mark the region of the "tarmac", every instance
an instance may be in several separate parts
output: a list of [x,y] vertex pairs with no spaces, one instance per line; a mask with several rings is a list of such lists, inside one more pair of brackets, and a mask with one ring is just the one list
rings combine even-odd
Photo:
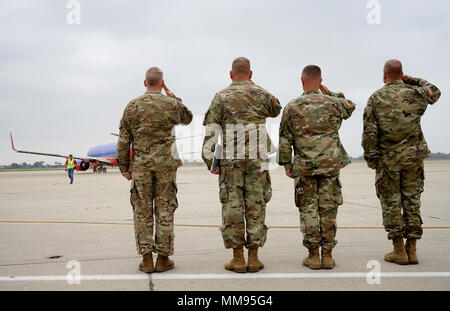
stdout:
[[425,161],[425,191],[422,196],[422,217],[424,224],[424,236],[418,243],[419,265],[401,266],[385,262],[382,257],[393,248],[382,226],[381,209],[374,189],[374,172],[361,162],[353,163],[341,171],[344,201],[338,212],[337,245],[333,253],[337,264],[333,270],[310,270],[301,264],[308,251],[302,246],[298,209],[294,206],[293,181],[284,175],[284,170],[280,168],[271,171],[273,196],[267,207],[266,223],[269,227],[267,243],[259,252],[265,268],[257,273],[238,274],[224,270],[223,264],[231,258],[232,251],[225,248],[218,228],[221,224],[221,206],[219,202],[217,176],[210,174],[205,167],[181,167],[177,174],[179,207],[175,214],[175,269],[168,272],[148,275],[138,271],[140,259],[136,252],[132,210],[129,200],[129,184],[116,169],[108,169],[108,173],[76,172],[74,184],[70,185],[65,171],[0,172],[0,290],[138,290],[221,291],[225,290],[252,291],[382,290],[450,290],[450,161]]

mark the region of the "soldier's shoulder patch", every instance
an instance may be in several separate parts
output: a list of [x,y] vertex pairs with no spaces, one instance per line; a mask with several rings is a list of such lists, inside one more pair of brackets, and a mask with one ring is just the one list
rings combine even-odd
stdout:
[[425,88],[429,96],[432,96],[434,93],[431,87],[427,87]]
[[300,98],[302,97],[298,97],[298,98],[292,100],[288,103],[287,107],[292,107],[298,105],[299,105],[303,102],[305,101]]
[[289,102],[288,103],[284,108],[284,112],[285,110],[286,112],[296,104],[296,101],[294,100],[292,100]]
[[[173,97],[167,96],[165,96],[164,99],[168,102],[172,104],[177,104],[179,103],[178,99]],[[181,101],[181,98],[180,99]]]
[[256,87],[259,91],[261,94],[265,94],[267,97],[272,98],[273,95],[268,91],[262,87],[257,85],[256,86]]
[[368,102],[369,103],[374,104],[378,102],[379,102],[380,98],[384,97],[385,93],[386,94],[385,90],[381,89],[380,89],[376,91],[369,97]]
[[126,109],[128,109],[134,106],[136,102],[135,99],[131,99],[133,100],[129,100],[131,101],[127,104]]
[[233,93],[234,90],[229,87],[228,87],[224,89],[223,89],[215,94],[215,98],[220,98],[224,96],[226,96],[231,93]]
[[142,102],[143,102],[144,97],[142,96],[141,96],[134,98],[132,101],[131,100],[129,105],[132,106],[137,106]]

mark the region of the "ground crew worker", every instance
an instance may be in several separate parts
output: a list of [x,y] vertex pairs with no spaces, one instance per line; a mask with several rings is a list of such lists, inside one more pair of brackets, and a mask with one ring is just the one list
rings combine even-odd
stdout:
[[[251,82],[252,72],[250,68],[250,62],[247,58],[239,57],[233,61],[230,76],[232,81],[231,85],[216,94],[205,116],[203,125],[207,126],[203,148],[202,157],[211,173],[219,175],[219,194],[222,205],[222,224],[221,231],[225,248],[233,248],[233,259],[225,265],[225,269],[240,273],[247,272],[256,272],[265,267],[258,258],[258,248],[264,246],[266,239],[267,228],[265,224],[265,216],[266,204],[271,198],[271,189],[270,176],[267,169],[268,159],[266,151],[271,151],[271,143],[265,127],[266,118],[275,117],[279,114],[281,107],[277,99],[267,91]],[[224,153],[219,166],[212,170],[212,156],[218,137],[218,132],[209,132],[214,128],[222,130],[222,141]],[[243,250],[244,245],[248,250],[248,266],[246,263]],[[265,147],[263,142],[268,142]]]
[[[142,255],[143,259],[139,265],[140,270],[147,273],[158,272],[163,272],[174,268],[174,262],[168,258],[174,253],[174,212],[178,205],[176,195],[177,191],[176,176],[177,168],[182,165],[176,150],[174,131],[174,126],[178,124],[188,125],[192,119],[192,112],[183,105],[181,99],[175,96],[164,83],[162,70],[153,66],[146,73],[144,84],[147,89],[145,94],[134,99],[127,105],[120,123],[120,131],[117,148],[118,165],[122,174],[127,180],[131,180],[131,203],[133,207],[135,234],[138,253]],[[153,251],[158,254],[155,267],[153,263]],[[132,142],[132,160],[130,164],[130,146]],[[167,96],[161,93],[163,88]]]
[[[439,99],[441,92],[437,87],[420,78],[414,78],[403,74],[402,65],[400,61],[392,59],[386,62],[384,68],[384,86],[372,94],[366,106],[363,119],[364,127],[362,138],[362,145],[364,149],[364,157],[369,167],[376,170],[376,178],[375,183],[377,195],[380,200],[382,208],[383,225],[388,233],[388,239],[393,240],[394,251],[385,255],[385,261],[400,264],[419,264],[416,252],[416,240],[421,238],[423,232],[420,211],[420,199],[424,184],[424,165],[423,160],[431,155],[421,129],[420,121],[429,103],[433,104]],[[406,248],[402,239],[406,238]]]
[[[340,141],[338,130],[341,126],[342,120],[350,117],[355,108],[354,104],[341,93],[332,92],[322,85],[321,70],[318,66],[310,65],[304,68],[301,77],[304,93],[299,97],[291,101],[284,109],[280,126],[279,137],[278,163],[285,167],[286,175],[295,180],[295,203],[299,209],[301,230],[303,234],[303,244],[309,251],[309,256],[304,259],[303,264],[312,269],[318,269],[322,268],[331,269],[336,265],[332,257],[332,250],[336,244],[336,218],[338,206],[343,204],[339,174],[340,169],[349,164],[350,160]],[[292,162],[292,147],[294,151],[294,159]],[[320,259],[319,252],[320,246],[322,253]]]
[[69,172],[68,173],[68,176],[70,180],[70,184],[73,184],[73,178],[74,180],[73,173],[76,166],[76,160],[74,159],[72,154],[71,153],[67,159],[66,158],[65,167],[65,171]]

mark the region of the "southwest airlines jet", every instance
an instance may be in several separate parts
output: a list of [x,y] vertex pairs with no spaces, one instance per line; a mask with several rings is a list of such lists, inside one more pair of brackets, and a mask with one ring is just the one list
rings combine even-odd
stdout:
[[[116,153],[117,147],[117,142],[113,143],[105,144],[93,147],[88,151],[86,156],[82,157],[74,155],[73,157],[76,161],[76,170],[83,171],[93,168],[93,172],[106,173],[106,166],[117,166],[117,157]],[[63,155],[46,153],[30,151],[19,150],[15,148],[13,138],[10,132],[11,144],[13,150],[19,153],[33,154],[38,155],[58,157],[67,159],[69,157]]]
[[[95,146],[89,149],[86,156],[82,157],[73,155],[76,161],[76,170],[85,171],[92,167],[94,173],[106,173],[106,166],[117,166],[117,142],[105,144]],[[19,153],[33,154],[38,155],[58,157],[67,159],[69,157],[63,155],[21,150],[17,150],[14,145],[12,134],[10,132],[11,144],[13,150]],[[198,135],[197,136],[193,136],[183,137],[176,140],[178,140],[200,136],[202,135]],[[111,133],[111,135],[120,136],[117,134]]]

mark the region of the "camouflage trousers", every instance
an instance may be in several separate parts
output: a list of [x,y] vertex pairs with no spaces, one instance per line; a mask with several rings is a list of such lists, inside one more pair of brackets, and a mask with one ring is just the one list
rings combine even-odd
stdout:
[[388,239],[403,238],[420,239],[423,233],[422,226],[422,220],[420,214],[420,198],[424,185],[424,168],[423,159],[415,164],[405,166],[399,171],[394,171],[383,165],[377,165],[376,172],[376,191],[382,207],[383,224],[388,234]]
[[162,171],[153,171],[147,168],[133,168],[132,175],[131,196],[130,200],[133,207],[135,236],[138,253],[142,255],[152,252],[165,256],[173,255],[174,249],[174,212],[178,205],[176,195],[177,191],[176,178],[176,170]]
[[220,200],[222,204],[222,226],[220,230],[224,241],[225,248],[236,248],[245,246],[246,248],[263,247],[266,241],[267,229],[265,222],[266,203],[270,200],[272,194],[270,176],[267,170],[261,171],[261,160],[235,160],[233,161],[222,161],[219,176]]
[[319,247],[332,249],[337,243],[335,239],[336,233],[336,219],[338,208],[343,202],[340,180],[338,176],[322,176],[304,176],[295,178],[295,201],[296,205],[299,209],[300,219],[300,228],[303,235],[303,245],[308,248],[314,248]]

